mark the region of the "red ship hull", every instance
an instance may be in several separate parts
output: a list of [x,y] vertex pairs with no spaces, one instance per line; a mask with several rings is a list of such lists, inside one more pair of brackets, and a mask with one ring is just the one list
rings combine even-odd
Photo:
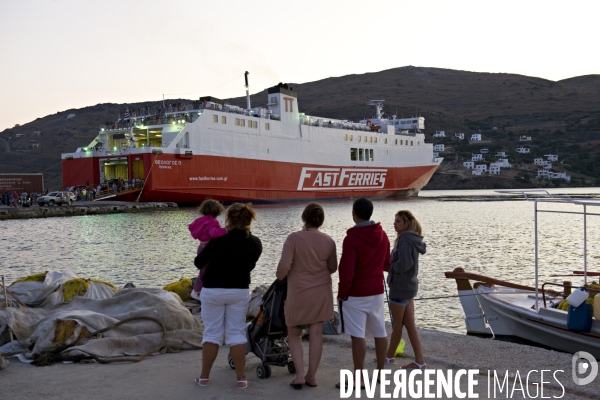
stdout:
[[[116,197],[120,200],[158,201],[184,203],[197,203],[207,198],[212,198],[226,202],[247,200],[251,201],[276,202],[309,199],[329,199],[361,196],[370,197],[404,197],[416,195],[427,183],[437,168],[438,164],[406,167],[379,167],[329,166],[200,155],[188,157],[174,154],[144,154],[127,155],[127,179],[140,178],[146,180],[142,191],[127,193]],[[111,157],[63,159],[63,186],[67,187],[87,183],[94,185],[100,184],[100,160],[107,160]]]

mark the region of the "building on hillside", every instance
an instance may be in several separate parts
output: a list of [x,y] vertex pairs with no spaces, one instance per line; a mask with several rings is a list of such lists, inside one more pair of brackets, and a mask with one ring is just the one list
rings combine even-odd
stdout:
[[487,148],[482,148],[481,150],[480,148],[480,153],[483,154],[487,154],[489,153],[489,149]]
[[483,154],[473,154],[472,152],[472,161],[483,161],[483,159],[484,161]]
[[506,157],[506,152],[502,151],[501,152],[497,152],[495,155],[495,157]]
[[534,158],[534,165],[541,166],[544,164],[545,160],[543,158],[539,157],[538,158]]
[[519,141],[522,142],[528,141],[532,141],[532,138],[528,136],[520,136]]
[[543,169],[545,170],[538,170],[538,175],[537,173],[536,179],[562,179],[567,181],[570,182],[571,178],[571,177],[564,172],[554,172],[547,170]]
[[42,134],[41,131],[34,131],[32,135],[32,136],[37,137],[41,137]]
[[467,168],[468,169],[474,169],[474,167],[475,163],[472,161],[466,161],[468,162],[463,162],[463,166]]
[[511,168],[512,166],[508,161],[508,159],[500,159],[495,162],[490,163],[490,167],[493,166],[495,166],[505,168]]
[[491,174],[500,175],[500,171],[501,167],[499,166],[492,166],[490,163],[490,169],[489,173]]
[[553,162],[557,162],[558,160],[558,155],[549,154],[544,156],[547,157],[547,160]]
[[445,131],[437,131],[433,134],[433,138],[443,138],[447,137],[445,135]]
[[548,170],[552,168],[552,163],[549,161],[544,161],[544,164],[543,162],[542,166],[544,169],[548,169]]
[[453,140],[464,140],[464,133],[455,133],[453,137]]
[[433,149],[434,151],[443,152],[444,150],[445,145],[443,144],[435,144]]
[[482,138],[481,134],[473,134],[472,133],[470,141],[471,140],[472,141],[481,141],[482,139]]
[[516,149],[517,153],[524,154],[526,154],[530,153],[530,148],[524,147],[519,147]]
[[480,170],[484,173],[487,172],[487,165],[485,164],[480,164],[475,166],[475,169]]
[[439,152],[433,152],[433,156],[434,158],[438,158],[439,156]]
[[482,174],[482,170],[478,169],[473,169],[472,171],[472,175],[481,176]]

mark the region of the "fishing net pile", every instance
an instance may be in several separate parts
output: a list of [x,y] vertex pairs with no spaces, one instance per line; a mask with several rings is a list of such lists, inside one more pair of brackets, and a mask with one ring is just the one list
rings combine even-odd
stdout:
[[[94,359],[98,362],[137,361],[150,354],[180,351],[186,349],[201,348],[202,332],[203,328],[200,320],[191,314],[177,294],[159,289],[126,289],[119,291],[110,283],[80,278],[69,272],[48,272],[29,276],[16,281],[7,288],[10,307],[6,308],[3,300],[0,307],[0,354],[18,353],[40,365],[46,365],[58,360],[69,360]],[[16,339],[11,343],[9,330]]]

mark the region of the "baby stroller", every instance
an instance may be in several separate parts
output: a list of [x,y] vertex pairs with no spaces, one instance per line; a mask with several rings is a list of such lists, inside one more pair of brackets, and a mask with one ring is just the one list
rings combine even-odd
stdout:
[[[263,296],[261,306],[259,311],[249,324],[247,328],[247,344],[246,353],[252,352],[263,362],[256,368],[256,374],[259,379],[268,379],[271,375],[271,364],[282,367],[287,366],[289,373],[295,373],[295,368],[289,353],[289,347],[287,341],[287,328],[285,323],[284,304],[287,294],[287,278],[280,282],[276,280],[271,285]],[[229,366],[233,369],[234,365],[230,354],[228,357]]]

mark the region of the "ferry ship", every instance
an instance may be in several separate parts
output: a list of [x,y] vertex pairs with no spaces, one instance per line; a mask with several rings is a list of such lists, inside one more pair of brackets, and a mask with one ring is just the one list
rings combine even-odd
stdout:
[[358,122],[311,116],[299,112],[297,93],[285,83],[267,89],[267,107],[251,108],[246,74],[247,108],[235,106],[213,97],[203,97],[190,103],[123,111],[117,122],[103,126],[94,140],[87,146],[62,155],[62,175],[64,187],[83,185],[94,186],[117,180],[142,183],[128,186],[130,190],[112,193],[108,198],[112,200],[196,203],[208,198],[229,202],[234,201],[276,202],[292,200],[346,198],[362,196],[374,198],[392,198],[414,196],[425,186],[442,161],[434,156],[432,144],[425,142],[424,117],[386,119],[382,117],[382,100],[370,101],[376,110],[375,118]]

